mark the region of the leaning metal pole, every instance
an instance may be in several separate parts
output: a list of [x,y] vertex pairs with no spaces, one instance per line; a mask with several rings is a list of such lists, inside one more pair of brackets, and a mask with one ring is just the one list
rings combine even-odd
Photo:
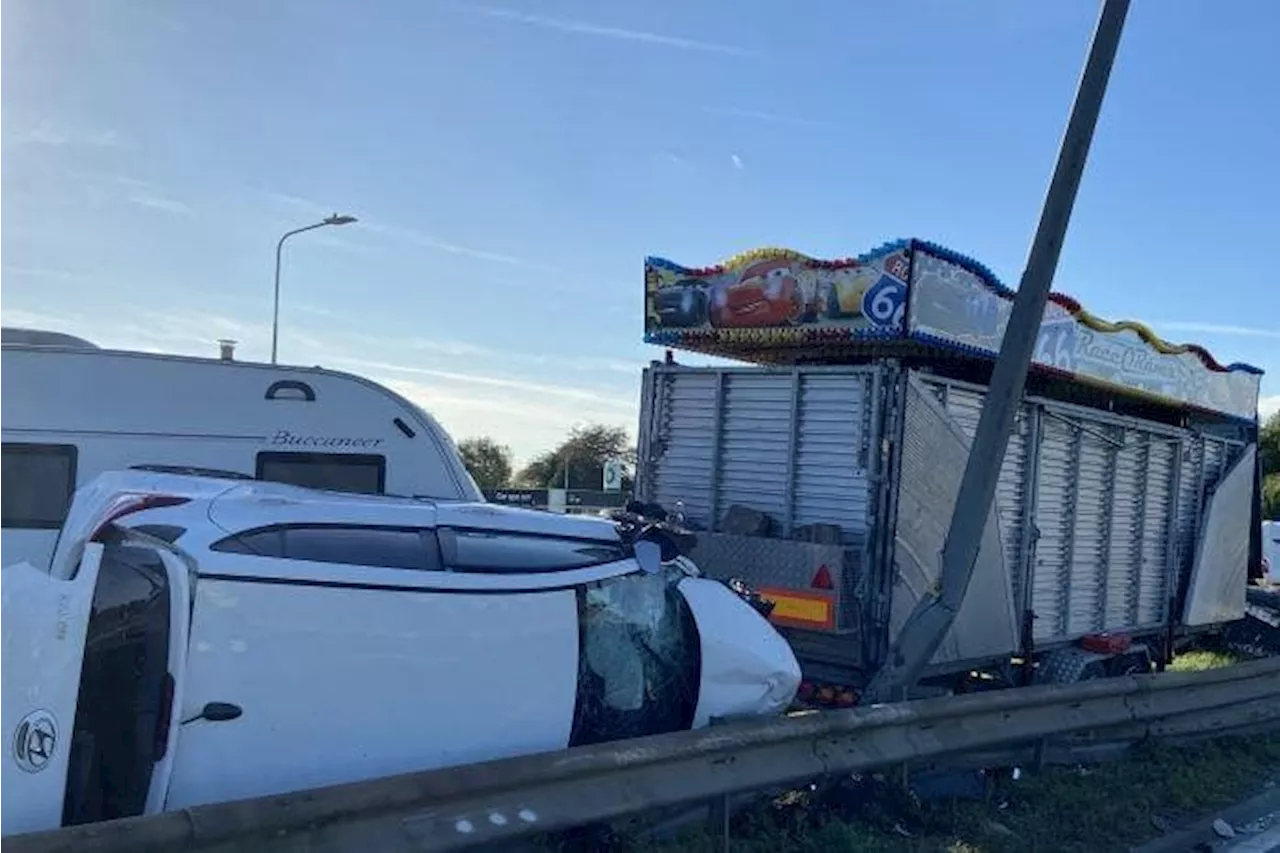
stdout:
[[1129,6],[1129,0],[1104,0],[1027,262],[1014,301],[958,493],[942,555],[940,585],[921,598],[890,649],[888,657],[867,688],[864,701],[889,701],[916,682],[954,621],[969,584],[996,489],[999,474],[1048,297]]

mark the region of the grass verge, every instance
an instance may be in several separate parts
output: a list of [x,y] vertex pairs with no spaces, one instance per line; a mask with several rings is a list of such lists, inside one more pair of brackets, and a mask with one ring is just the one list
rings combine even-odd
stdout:
[[1220,668],[1242,662],[1245,658],[1241,655],[1229,650],[1197,650],[1184,653],[1174,658],[1167,668],[1171,671],[1199,671]]
[[[920,800],[877,774],[818,791],[797,791],[734,816],[729,848],[734,853],[841,853],[845,851],[882,851],[889,853],[1019,853],[1043,851],[1086,853],[1127,850],[1247,799],[1280,782],[1280,732],[1267,736],[1224,738],[1184,747],[1150,745],[1134,749],[1124,760],[1085,767],[1058,767],[1014,781],[1007,773],[988,781],[985,800]],[[536,849],[545,853],[575,853],[605,849],[641,853],[722,853],[723,840],[704,831],[692,831],[671,842],[637,842],[624,831],[598,826],[554,840],[544,838]],[[1234,665],[1248,657],[1230,650],[1196,650],[1179,655],[1168,668],[1172,671],[1198,671]]]
[[[1142,747],[1123,761],[1088,767],[1056,768],[1016,781],[1007,778],[991,785],[986,801],[918,801],[882,779],[865,780],[818,794],[802,794],[751,809],[735,817],[730,848],[735,853],[842,853],[846,851],[885,851],[889,853],[1025,853],[1030,850],[1087,853],[1124,850],[1230,805],[1253,796],[1280,778],[1280,734],[1255,738],[1228,738],[1187,747]],[[698,831],[673,842],[630,845],[630,849],[647,853],[717,853],[722,850],[720,838]]]
[[[1259,793],[1280,773],[1280,734],[1260,738],[1227,738],[1182,748],[1153,746],[1138,748],[1124,760],[1087,767],[1057,767],[1013,781],[1006,775],[988,785],[988,799],[921,802],[883,779],[863,780],[821,794],[792,795],[789,802],[773,802],[737,816],[731,833],[733,853],[838,853],[876,849],[884,853],[1025,853],[1030,852],[1095,853],[1127,849]],[[697,832],[672,843],[639,845],[643,853],[720,853],[721,839]],[[1231,665],[1243,659],[1233,652],[1203,651],[1182,654],[1169,669],[1193,672]]]

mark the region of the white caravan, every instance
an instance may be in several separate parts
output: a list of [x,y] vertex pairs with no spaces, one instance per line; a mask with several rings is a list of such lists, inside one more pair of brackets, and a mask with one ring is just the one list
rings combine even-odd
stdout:
[[207,359],[99,349],[90,343],[55,333],[5,328],[3,351],[3,496],[3,549],[7,564],[24,560],[46,566],[74,490],[104,471],[144,467],[278,481],[318,488],[475,501],[483,499],[447,433],[423,410],[384,387],[357,376],[328,370],[238,362],[230,359]]
[[112,472],[77,493],[49,569],[10,564],[3,569],[3,738],[13,752],[3,764],[3,832],[20,833],[707,725],[711,717],[780,713],[792,700],[801,674],[792,650],[763,617],[721,583],[692,575],[679,560],[660,566],[651,545],[607,521],[494,506],[322,492],[289,486],[138,472]]

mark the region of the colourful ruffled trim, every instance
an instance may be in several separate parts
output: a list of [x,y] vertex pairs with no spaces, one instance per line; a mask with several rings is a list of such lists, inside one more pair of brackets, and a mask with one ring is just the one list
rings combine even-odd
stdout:
[[665,259],[653,257],[646,258],[646,266],[662,268],[690,278],[702,278],[716,276],[727,272],[740,270],[759,261],[779,259],[798,261],[816,269],[839,269],[863,265],[887,254],[908,248],[911,240],[899,240],[889,242],[871,251],[855,257],[836,260],[824,260],[811,257],[797,251],[784,248],[769,247],[745,251],[713,266],[701,268],[688,268]]
[[[1079,322],[1093,330],[1102,333],[1113,333],[1125,330],[1133,331],[1146,343],[1161,354],[1178,355],[1190,352],[1198,357],[1208,369],[1219,372],[1242,371],[1262,376],[1263,370],[1249,364],[1237,362],[1225,366],[1220,363],[1202,346],[1195,344],[1172,344],[1159,337],[1148,327],[1138,322],[1126,320],[1113,322],[1101,319],[1087,312],[1078,301],[1069,295],[1054,292],[1049,295],[1049,300],[1061,306]],[[934,256],[962,267],[979,277],[989,289],[1003,298],[1012,300],[1016,292],[1004,285],[990,269],[976,260],[937,244],[921,240],[912,240],[913,248],[924,250]]]

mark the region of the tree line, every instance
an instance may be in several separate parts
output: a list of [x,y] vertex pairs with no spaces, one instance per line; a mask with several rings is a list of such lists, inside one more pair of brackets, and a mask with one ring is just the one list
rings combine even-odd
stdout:
[[1280,520],[1280,412],[1275,412],[1263,425],[1259,440],[1259,454],[1263,477],[1262,488],[1262,519]]
[[511,449],[487,436],[469,438],[459,443],[459,450],[469,471],[481,489],[488,490],[511,487],[528,488],[563,487],[567,481],[571,489],[601,489],[604,463],[614,457],[623,460],[623,491],[629,490],[636,461],[636,451],[623,427],[598,425],[576,426],[560,444],[533,459],[519,471],[515,471]]

